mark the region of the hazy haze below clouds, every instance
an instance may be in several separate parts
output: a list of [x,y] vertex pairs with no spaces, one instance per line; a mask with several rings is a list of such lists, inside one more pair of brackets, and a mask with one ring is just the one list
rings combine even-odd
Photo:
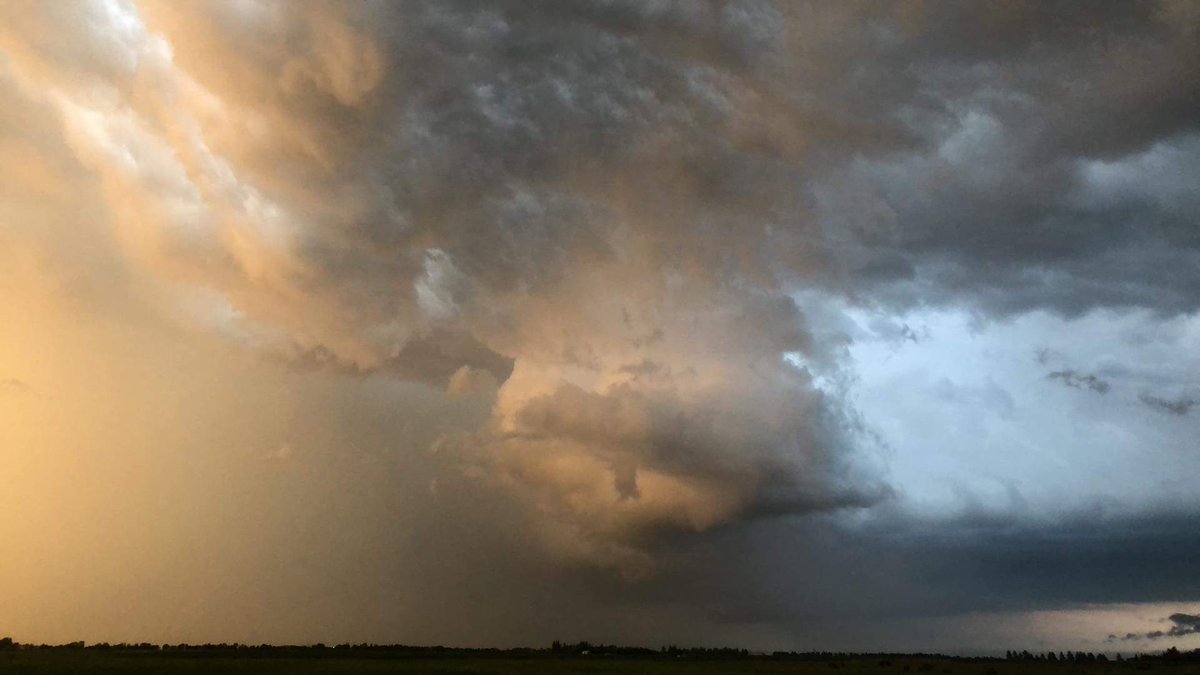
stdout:
[[1047,633],[1080,646],[1143,629],[1147,616],[1192,615],[1200,590],[1184,560],[1195,559],[1200,378],[1200,15],[1194,3],[1035,3],[547,2],[297,3],[97,0],[78,4],[12,3],[0,12],[0,390],[1,530],[0,571],[12,599],[0,612],[18,640],[388,641],[515,644],[564,639],[726,643],[785,648],[998,649]]

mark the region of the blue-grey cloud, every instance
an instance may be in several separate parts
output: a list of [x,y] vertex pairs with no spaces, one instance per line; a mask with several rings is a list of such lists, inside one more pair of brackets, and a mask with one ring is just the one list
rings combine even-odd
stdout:
[[1107,394],[1111,387],[1110,383],[1092,374],[1087,374],[1068,369],[1048,373],[1047,379],[1061,382],[1063,385],[1078,389],[1085,389],[1101,394]]
[[1144,392],[1139,394],[1139,400],[1152,409],[1164,413],[1177,416],[1183,416],[1188,414],[1192,408],[1199,404],[1200,402],[1195,399],[1188,397],[1181,397],[1177,399],[1168,399]]

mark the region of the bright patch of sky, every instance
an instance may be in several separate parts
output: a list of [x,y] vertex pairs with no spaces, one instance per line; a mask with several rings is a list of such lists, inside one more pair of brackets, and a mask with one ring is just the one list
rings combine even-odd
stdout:
[[1199,415],[1175,414],[1147,403],[1148,398],[1186,402],[1200,387],[1200,315],[1163,320],[1145,312],[1095,312],[1072,320],[1039,312],[1001,321],[980,322],[965,313],[951,310],[919,310],[893,319],[854,309],[849,314],[860,331],[849,350],[856,375],[850,399],[890,449],[891,482],[908,506],[931,515],[964,510],[1036,514],[1044,518],[1082,510],[1124,513],[1172,507],[1200,507],[1194,487],[1200,478]]

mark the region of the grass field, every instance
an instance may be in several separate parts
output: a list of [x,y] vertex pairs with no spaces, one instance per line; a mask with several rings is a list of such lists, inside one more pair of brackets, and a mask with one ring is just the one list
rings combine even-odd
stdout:
[[625,673],[710,673],[714,674],[791,673],[810,675],[1138,675],[1200,675],[1200,662],[1102,663],[1077,664],[1065,663],[968,661],[945,659],[868,659],[828,661],[792,661],[761,659],[715,660],[681,659],[673,660],[605,657],[543,658],[519,659],[452,657],[430,659],[412,658],[243,658],[171,655],[133,655],[90,653],[15,652],[0,655],[0,672],[40,674],[78,673],[133,674],[160,673],[273,673],[302,675],[312,673],[425,673],[467,675],[488,675],[510,673],[586,674]]

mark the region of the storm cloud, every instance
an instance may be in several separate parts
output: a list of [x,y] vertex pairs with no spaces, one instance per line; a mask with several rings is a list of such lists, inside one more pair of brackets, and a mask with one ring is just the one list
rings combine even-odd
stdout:
[[[680,2],[605,1],[278,3],[95,0],[79,4],[12,3],[0,13],[0,164],[0,240],[16,252],[0,289],[45,303],[43,331],[66,335],[76,314],[125,372],[144,373],[119,336],[181,350],[181,378],[202,382],[191,398],[141,394],[213,446],[254,445],[255,471],[298,472],[281,496],[320,486],[329,504],[368,523],[338,530],[312,500],[297,498],[312,530],[344,541],[383,581],[455,594],[467,615],[488,589],[510,586],[511,599],[535,596],[541,578],[580,612],[574,625],[634,636],[637,621],[674,616],[681,637],[706,640],[734,624],[762,643],[794,645],[818,613],[848,621],[872,612],[845,599],[865,587],[879,617],[1049,610],[1089,602],[1163,602],[1198,594],[1186,568],[1151,556],[1197,542],[1179,522],[1195,508],[1182,487],[1190,474],[1200,331],[1200,15],[1194,3]],[[3,371],[73,381],[74,411],[108,411],[70,364],[120,382],[97,355],[50,361],[20,356],[50,341],[13,333],[21,347],[0,352]],[[263,417],[289,432],[200,425],[197,411],[229,419],[225,400],[266,401],[259,388],[235,391],[253,373],[291,392]],[[563,622],[546,596],[535,620],[491,609],[474,639],[521,641]],[[442,641],[458,618],[448,609],[415,635]],[[347,563],[343,550],[322,553],[293,580]],[[257,551],[227,565],[261,575],[273,553]],[[152,373],[130,379],[151,393],[164,386]],[[453,563],[439,569],[415,552],[422,547]],[[220,355],[212,374],[187,354]],[[387,526],[387,509],[408,514],[403,525]],[[455,584],[492,565],[463,591]],[[872,644],[895,644],[881,627]]]

